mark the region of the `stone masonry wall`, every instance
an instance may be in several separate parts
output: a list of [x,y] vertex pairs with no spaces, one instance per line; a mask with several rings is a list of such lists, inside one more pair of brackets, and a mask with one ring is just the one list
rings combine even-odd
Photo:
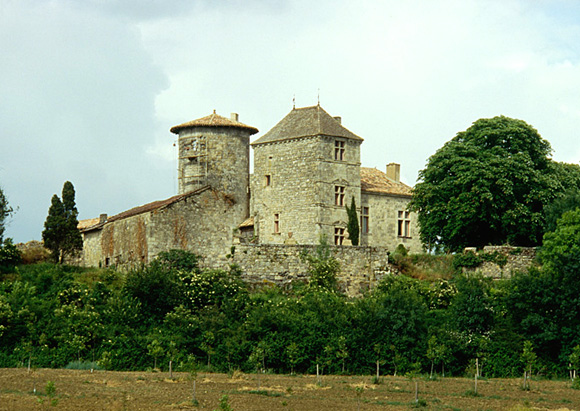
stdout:
[[[265,284],[272,283],[282,286],[286,286],[296,281],[305,281],[308,277],[308,265],[302,257],[303,253],[315,253],[317,245],[250,245],[240,244],[236,246],[231,262],[238,264],[242,270],[244,281],[255,284]],[[342,246],[330,246],[331,255],[339,261],[341,269],[338,278],[341,289],[351,296],[358,296],[373,286],[385,275],[391,273],[387,260],[387,249],[382,247]]]
[[[345,185],[345,202],[354,196],[358,206],[360,202],[360,141],[345,139],[345,161],[334,161],[334,139],[322,136],[315,136],[258,145],[254,147],[254,173],[252,183],[252,213],[255,217],[255,229],[261,243],[274,244],[282,244],[291,232],[298,244],[317,244],[323,232],[332,240],[334,233],[333,223],[346,223],[346,213],[344,207],[334,207],[334,185]],[[275,233],[274,214],[279,215],[279,233]]]
[[487,277],[498,279],[511,277],[516,272],[525,271],[536,264],[536,254],[537,248],[533,247],[494,246],[485,246],[482,251],[487,254],[491,254],[495,252],[507,258],[507,263],[502,267],[495,262],[485,261],[479,267],[471,269],[464,268],[463,272],[472,273],[477,273]]
[[226,255],[230,252],[234,232],[240,222],[232,211],[234,205],[230,197],[216,190],[208,189],[165,207],[107,223],[100,229],[85,233],[83,253],[83,266],[115,266],[121,269],[128,269],[153,260],[159,252],[174,249],[182,249],[190,251],[203,257],[202,263],[205,268],[223,267],[227,260]]
[[369,234],[361,234],[361,242],[364,246],[365,244],[387,247],[393,251],[400,243],[408,248],[411,253],[418,253],[422,251],[422,245],[420,239],[416,213],[410,213],[410,237],[398,237],[398,211],[405,211],[411,198],[407,197],[383,194],[374,194],[362,192],[362,206],[369,208]]
[[[249,176],[249,131],[230,127],[193,127],[179,131],[179,193],[185,193],[208,185],[229,195],[234,199],[234,212],[241,221],[249,216],[248,198]],[[204,178],[194,177],[188,177],[203,174]]]

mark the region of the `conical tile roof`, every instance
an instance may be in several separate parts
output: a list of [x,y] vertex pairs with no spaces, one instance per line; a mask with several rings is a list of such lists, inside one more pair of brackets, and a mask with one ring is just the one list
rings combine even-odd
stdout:
[[219,115],[215,111],[211,114],[205,117],[187,122],[179,125],[173,126],[170,130],[173,134],[178,134],[182,129],[194,127],[228,127],[239,128],[248,130],[252,135],[258,132],[257,128],[235,121]]

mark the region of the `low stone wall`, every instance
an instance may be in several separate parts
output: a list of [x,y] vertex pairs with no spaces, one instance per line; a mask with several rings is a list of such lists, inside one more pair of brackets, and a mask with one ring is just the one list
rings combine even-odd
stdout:
[[[265,245],[237,244],[230,261],[240,266],[243,272],[244,280],[252,284],[266,284],[270,283],[285,287],[296,281],[305,281],[308,277],[308,264],[302,256],[306,253],[315,254],[317,246],[311,245]],[[340,288],[349,296],[359,296],[371,287],[385,275],[390,273],[388,261],[387,247],[339,246],[330,246],[331,255],[340,262],[340,271],[338,278]]]
[[482,251],[487,254],[491,254],[495,252],[506,257],[507,262],[503,267],[494,262],[484,261],[480,267],[472,269],[464,269],[464,272],[473,272],[478,273],[484,276],[496,279],[506,278],[510,278],[514,272],[525,271],[534,266],[536,259],[536,252],[537,248],[533,247],[494,246],[485,246]]

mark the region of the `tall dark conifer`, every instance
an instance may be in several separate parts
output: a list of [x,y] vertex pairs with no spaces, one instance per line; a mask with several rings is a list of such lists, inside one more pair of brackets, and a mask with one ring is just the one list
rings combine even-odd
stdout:
[[348,218],[347,229],[352,245],[359,245],[359,225],[358,218],[356,210],[356,206],[354,197],[352,197],[351,205],[350,207],[346,206],[346,209]]
[[72,183],[66,181],[63,187],[62,196],[62,201],[57,195],[53,195],[42,235],[45,247],[49,249],[52,253],[54,260],[59,263],[64,263],[67,257],[74,256],[76,252],[82,250],[82,238],[78,228],[78,212],[75,203],[75,192]]
[[82,250],[83,242],[81,234],[78,228],[78,211],[75,202],[75,192],[73,184],[68,181],[64,183],[62,194],[62,200],[65,218],[65,231],[66,233],[63,248],[64,254],[68,256],[74,256],[78,251]]

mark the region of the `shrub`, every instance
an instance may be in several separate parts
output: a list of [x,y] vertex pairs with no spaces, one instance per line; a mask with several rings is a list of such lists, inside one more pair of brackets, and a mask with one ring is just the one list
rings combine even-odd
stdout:
[[468,251],[462,254],[456,254],[453,259],[452,265],[455,270],[459,270],[462,268],[475,268],[481,266],[482,260],[477,254],[472,251]]

